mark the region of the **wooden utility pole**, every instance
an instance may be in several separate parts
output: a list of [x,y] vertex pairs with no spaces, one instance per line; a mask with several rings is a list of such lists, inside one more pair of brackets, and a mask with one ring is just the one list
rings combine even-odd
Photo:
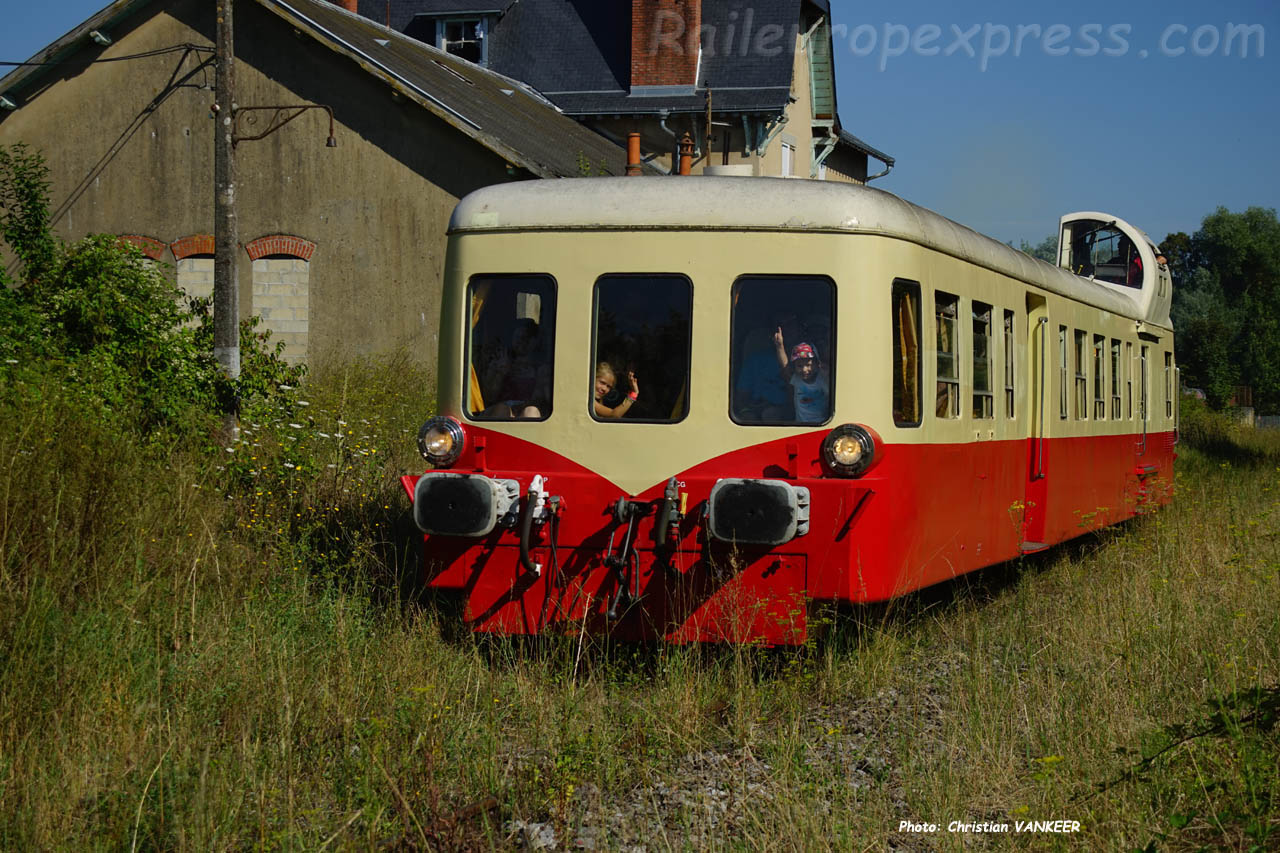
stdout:
[[[215,249],[213,307],[214,331],[214,356],[226,376],[234,381],[240,374],[238,261],[237,255],[238,231],[236,200],[236,172],[234,155],[235,91],[233,24],[233,0],[217,0],[215,119],[214,169]],[[237,428],[238,399],[233,399],[223,422],[232,436]]]

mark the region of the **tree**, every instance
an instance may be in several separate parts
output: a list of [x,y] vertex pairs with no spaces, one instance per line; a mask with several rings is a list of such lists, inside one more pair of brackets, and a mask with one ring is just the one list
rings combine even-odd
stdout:
[[1280,411],[1280,223],[1274,209],[1252,207],[1239,214],[1220,207],[1204,219],[1200,229],[1190,237],[1182,233],[1168,234],[1162,247],[1170,261],[1175,284],[1173,312],[1178,359],[1189,382],[1203,386],[1212,405],[1222,406],[1232,384],[1241,383],[1252,386],[1255,407],[1264,412]]
[[1050,234],[1038,244],[1033,245],[1024,240],[1020,241],[1019,250],[1031,256],[1047,262],[1056,266],[1058,261],[1058,235]]
[[1238,376],[1238,366],[1233,360],[1233,344],[1240,331],[1240,314],[1230,307],[1214,274],[1203,268],[1198,268],[1190,280],[1179,283],[1172,318],[1176,332],[1175,345],[1184,384],[1203,389],[1210,406],[1218,410],[1226,404]]

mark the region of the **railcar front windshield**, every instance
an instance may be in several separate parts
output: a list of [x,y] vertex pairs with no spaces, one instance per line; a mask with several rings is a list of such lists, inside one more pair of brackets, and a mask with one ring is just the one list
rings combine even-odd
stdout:
[[730,415],[735,422],[746,425],[823,424],[832,417],[833,397],[835,286],[830,278],[811,276],[743,276],[736,281],[732,290]]
[[618,275],[600,276],[595,285],[592,371],[591,416],[605,423],[636,421],[671,423],[683,420],[689,412],[690,355],[692,312],[692,284],[684,275]]
[[521,275],[485,276],[472,277],[469,287],[469,315],[467,397],[467,412],[474,420],[542,420],[550,416],[552,409],[552,385],[556,306],[555,282],[546,275],[526,276]]

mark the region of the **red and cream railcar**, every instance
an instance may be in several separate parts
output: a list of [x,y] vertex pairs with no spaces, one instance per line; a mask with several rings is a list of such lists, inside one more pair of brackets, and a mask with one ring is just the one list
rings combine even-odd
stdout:
[[811,602],[879,602],[1125,519],[1168,499],[1174,453],[1176,404],[1169,274],[1147,235],[1113,217],[1091,212],[1063,217],[1059,266],[1044,263],[883,191],[821,182],[751,178],[541,180],[480,190],[461,201],[452,219],[441,310],[438,415],[424,424],[418,445],[434,470],[403,479],[425,540],[425,582],[465,596],[465,618],[475,630],[511,633],[609,631],[621,637],[794,643],[803,641]]

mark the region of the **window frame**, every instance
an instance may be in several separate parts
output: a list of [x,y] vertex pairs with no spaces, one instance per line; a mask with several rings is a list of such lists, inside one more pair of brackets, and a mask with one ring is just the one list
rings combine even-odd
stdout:
[[[436,32],[433,46],[449,55],[464,61],[471,61],[461,54],[448,50],[448,44],[477,43],[479,50],[479,57],[475,64],[488,68],[488,43],[490,31],[489,16],[483,15],[470,16],[462,15],[450,15],[436,18],[435,23]],[[476,37],[472,39],[462,39],[451,41],[446,37],[449,24],[475,24]]]
[[[744,273],[735,277],[730,289],[730,317],[728,367],[728,390],[727,403],[729,420],[736,425],[746,427],[797,427],[820,427],[831,423],[835,416],[837,387],[835,354],[838,340],[839,288],[834,279],[827,274],[817,273],[806,274],[800,273],[772,274],[768,273]],[[797,419],[780,421],[742,421],[737,418],[734,411],[734,393],[736,376],[733,369],[738,355],[735,334],[736,311],[739,288],[743,282],[780,279],[824,281],[828,284],[831,298],[830,307],[830,331],[829,352],[825,357],[819,352],[819,361],[827,372],[830,385],[828,390],[830,410],[827,418],[820,422],[802,422]]]
[[1068,346],[1068,326],[1060,324],[1058,332],[1059,342],[1059,352],[1060,420],[1067,420],[1069,416],[1069,386],[1068,359],[1069,355]]
[[1112,420],[1122,420],[1121,389],[1121,343],[1119,339],[1111,338],[1110,343],[1110,382],[1111,414]]
[[[678,272],[633,272],[603,273],[597,276],[592,284],[591,312],[589,318],[591,330],[588,354],[591,359],[588,365],[587,406],[588,415],[597,423],[615,423],[672,425],[686,421],[692,412],[692,358],[694,335],[694,283],[687,274]],[[686,370],[685,374],[686,390],[685,410],[679,419],[604,418],[599,417],[594,410],[594,384],[598,350],[598,333],[599,285],[603,279],[649,279],[670,278],[683,280],[688,286],[688,330],[685,357]]]
[[[992,354],[993,328],[995,309],[991,304],[974,300],[970,304],[971,332],[970,344],[971,364],[973,373],[972,390],[973,420],[993,420],[995,416],[993,375],[994,369],[994,359]],[[979,365],[978,344],[980,315],[985,315],[985,337],[986,388],[981,390],[978,386]]]
[[1010,420],[1016,420],[1016,324],[1017,316],[1015,311],[1004,308],[1002,327],[1004,362],[1003,366],[1005,403],[1006,407],[1006,418]]
[[1172,420],[1173,416],[1173,405],[1174,401],[1173,392],[1173,353],[1170,351],[1164,351],[1164,378],[1166,410],[1166,420]]
[[[922,323],[923,289],[919,281],[896,276],[891,283],[891,368],[893,372],[891,383],[891,407],[895,426],[902,428],[920,428],[924,421],[924,387],[923,364]],[[899,292],[905,292],[909,297],[914,294],[915,314],[915,375],[917,418],[913,421],[898,421],[898,412],[893,402],[898,393],[899,365],[898,323],[897,298]]]
[[555,411],[555,354],[556,348],[554,322],[548,367],[551,376],[549,389],[548,410],[541,418],[476,417],[481,413],[471,411],[470,388],[470,371],[473,367],[472,356],[473,337],[471,320],[473,288],[477,279],[534,280],[545,280],[551,283],[552,311],[553,321],[558,321],[558,280],[551,273],[475,273],[468,278],[463,300],[465,328],[463,334],[464,338],[463,359],[462,413],[468,421],[483,424],[510,422],[527,423],[538,423],[547,421]]
[[1130,341],[1125,341],[1125,358],[1124,362],[1126,395],[1126,419],[1133,421],[1134,417],[1133,374],[1134,374],[1133,365],[1133,343]]
[[1088,339],[1088,333],[1080,329],[1074,329],[1073,364],[1074,369],[1075,413],[1075,420],[1081,421],[1088,420],[1089,409],[1088,380],[1085,364],[1085,349]]
[[1105,354],[1106,340],[1105,336],[1094,334],[1092,340],[1094,361],[1093,366],[1093,414],[1094,420],[1105,420],[1107,415],[1106,398],[1106,371]]
[[[933,290],[933,305],[935,356],[934,361],[936,390],[940,390],[943,385],[954,386],[953,391],[947,395],[949,414],[939,415],[936,396],[933,410],[936,418],[955,422],[962,418],[963,408],[961,401],[962,386],[961,367],[963,351],[960,340],[962,325],[960,321],[961,311],[961,299],[959,295],[939,290]],[[939,297],[949,297],[948,307],[953,307],[955,313],[950,318],[953,325],[951,335],[953,348],[948,352],[952,360],[952,372],[944,379],[941,372],[940,358],[944,352],[938,347],[941,329],[940,321],[943,316]]]

